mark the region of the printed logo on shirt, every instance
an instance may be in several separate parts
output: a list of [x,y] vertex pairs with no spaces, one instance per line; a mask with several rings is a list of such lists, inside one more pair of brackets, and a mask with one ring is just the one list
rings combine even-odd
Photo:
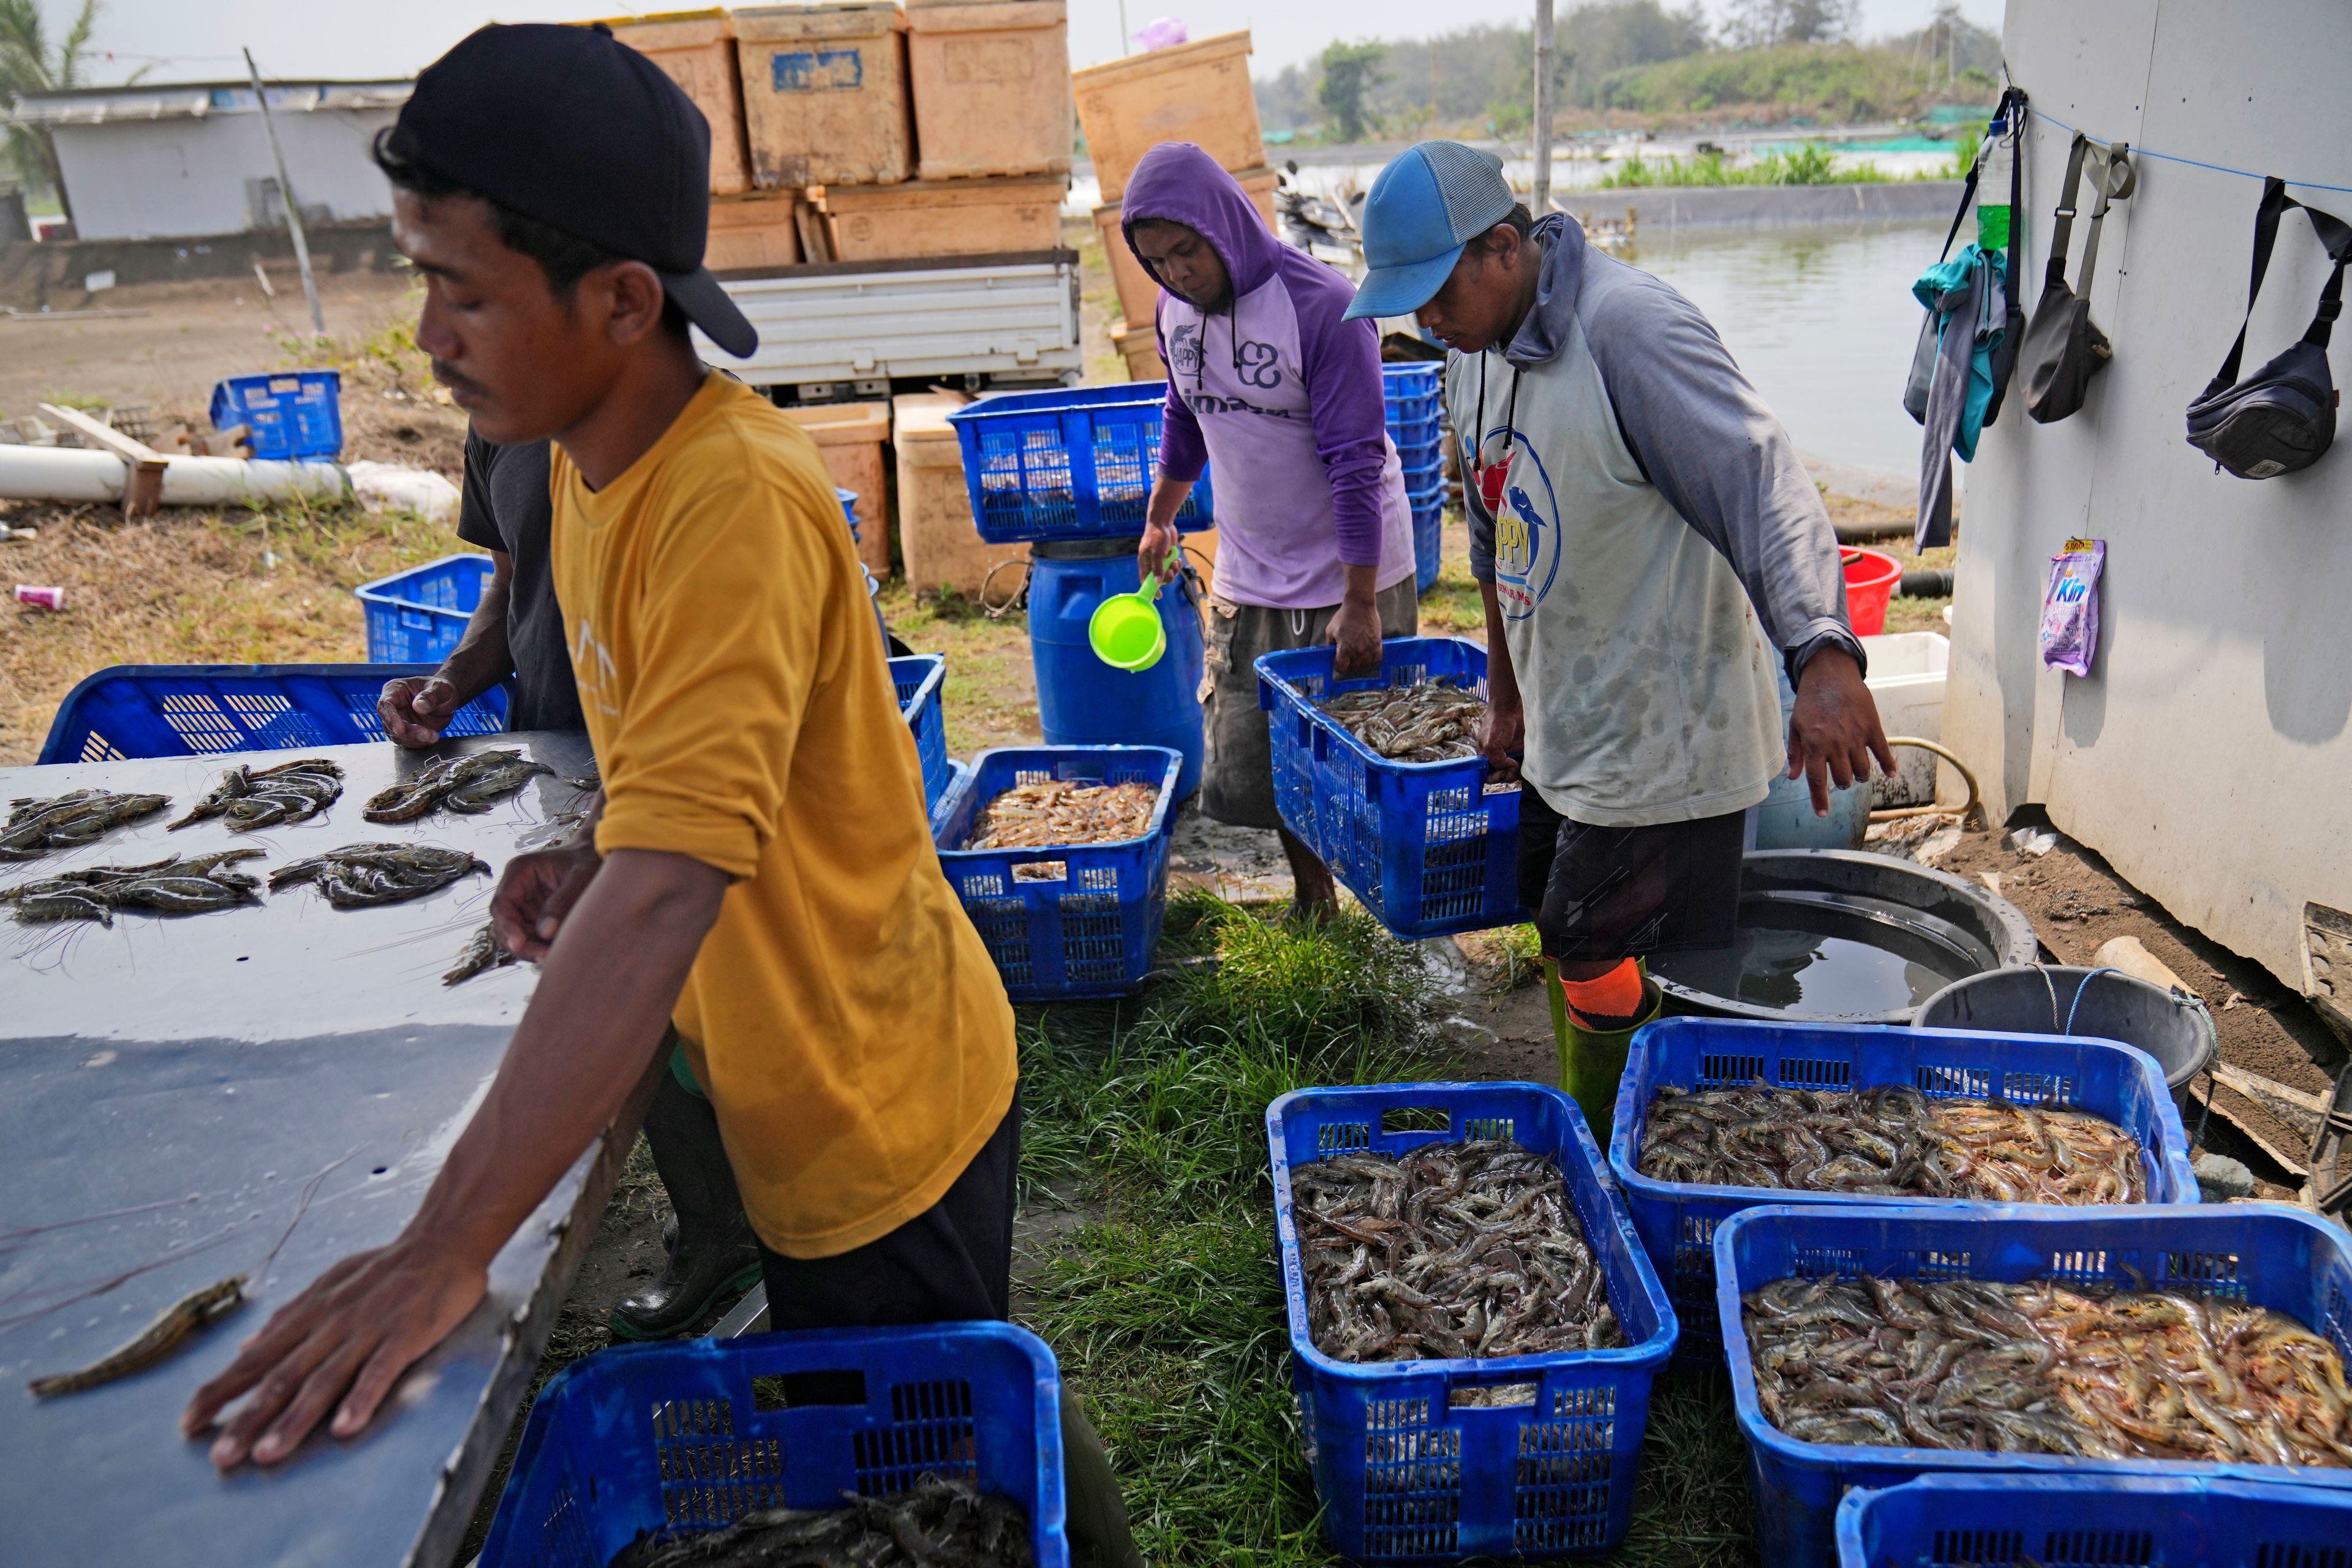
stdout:
[[1271,389],[1281,384],[1282,376],[1277,363],[1277,350],[1272,343],[1244,340],[1236,345],[1236,374],[1241,381],[1252,386]]
[[1501,506],[1496,513],[1495,562],[1497,603],[1507,620],[1521,620],[1532,615],[1557,579],[1562,540],[1556,497],[1539,458],[1516,429],[1499,426],[1487,438],[1503,437],[1500,450],[1513,457]]
[[1187,406],[1196,415],[1246,414],[1272,418],[1289,419],[1296,416],[1296,412],[1288,409],[1262,407],[1244,399],[1196,392],[1182,395]]
[[1172,374],[1198,377],[1202,366],[1202,345],[1198,323],[1179,321],[1168,334],[1168,363]]
[[590,623],[583,617],[570,658],[583,704],[608,716],[618,716],[618,705],[604,695],[618,675],[615,665],[605,647],[598,640]]

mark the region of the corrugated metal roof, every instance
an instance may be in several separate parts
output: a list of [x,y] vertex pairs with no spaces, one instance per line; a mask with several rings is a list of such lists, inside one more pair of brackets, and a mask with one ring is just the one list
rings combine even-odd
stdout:
[[[205,117],[216,112],[253,112],[257,106],[250,85],[240,83],[205,83],[164,86],[94,89],[24,95],[0,122],[33,126],[66,126]],[[318,110],[345,110],[399,107],[409,97],[414,84],[406,79],[362,82],[278,83],[268,88],[270,108],[276,112],[307,112]]]

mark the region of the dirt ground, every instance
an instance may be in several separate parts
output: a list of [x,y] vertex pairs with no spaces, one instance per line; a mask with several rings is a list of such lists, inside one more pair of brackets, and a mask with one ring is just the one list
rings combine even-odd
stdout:
[[[111,313],[100,318],[44,320],[37,313],[0,317],[0,418],[31,413],[36,401],[91,400],[111,405],[168,405],[203,413],[215,383],[224,377],[277,369],[285,364],[288,341],[308,335],[310,323],[299,277],[287,263],[268,274],[274,296],[265,294],[256,277],[121,287],[92,296],[91,306]],[[404,308],[413,285],[404,275],[354,271],[320,278],[321,307],[331,338],[356,340],[373,337]]]

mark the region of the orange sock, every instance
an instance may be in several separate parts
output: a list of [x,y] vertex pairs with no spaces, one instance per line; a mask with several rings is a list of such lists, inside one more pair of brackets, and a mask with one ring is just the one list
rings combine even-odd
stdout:
[[1560,985],[1572,1020],[1581,1027],[1599,1030],[1620,1027],[1639,1012],[1644,992],[1643,979],[1636,960],[1628,958],[1602,975],[1585,981],[1561,980]]

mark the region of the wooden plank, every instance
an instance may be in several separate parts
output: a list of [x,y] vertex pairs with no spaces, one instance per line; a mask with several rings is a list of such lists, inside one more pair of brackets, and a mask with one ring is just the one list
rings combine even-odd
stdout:
[[63,423],[97,445],[134,465],[164,462],[163,455],[79,410],[43,402],[37,405],[42,413]]

